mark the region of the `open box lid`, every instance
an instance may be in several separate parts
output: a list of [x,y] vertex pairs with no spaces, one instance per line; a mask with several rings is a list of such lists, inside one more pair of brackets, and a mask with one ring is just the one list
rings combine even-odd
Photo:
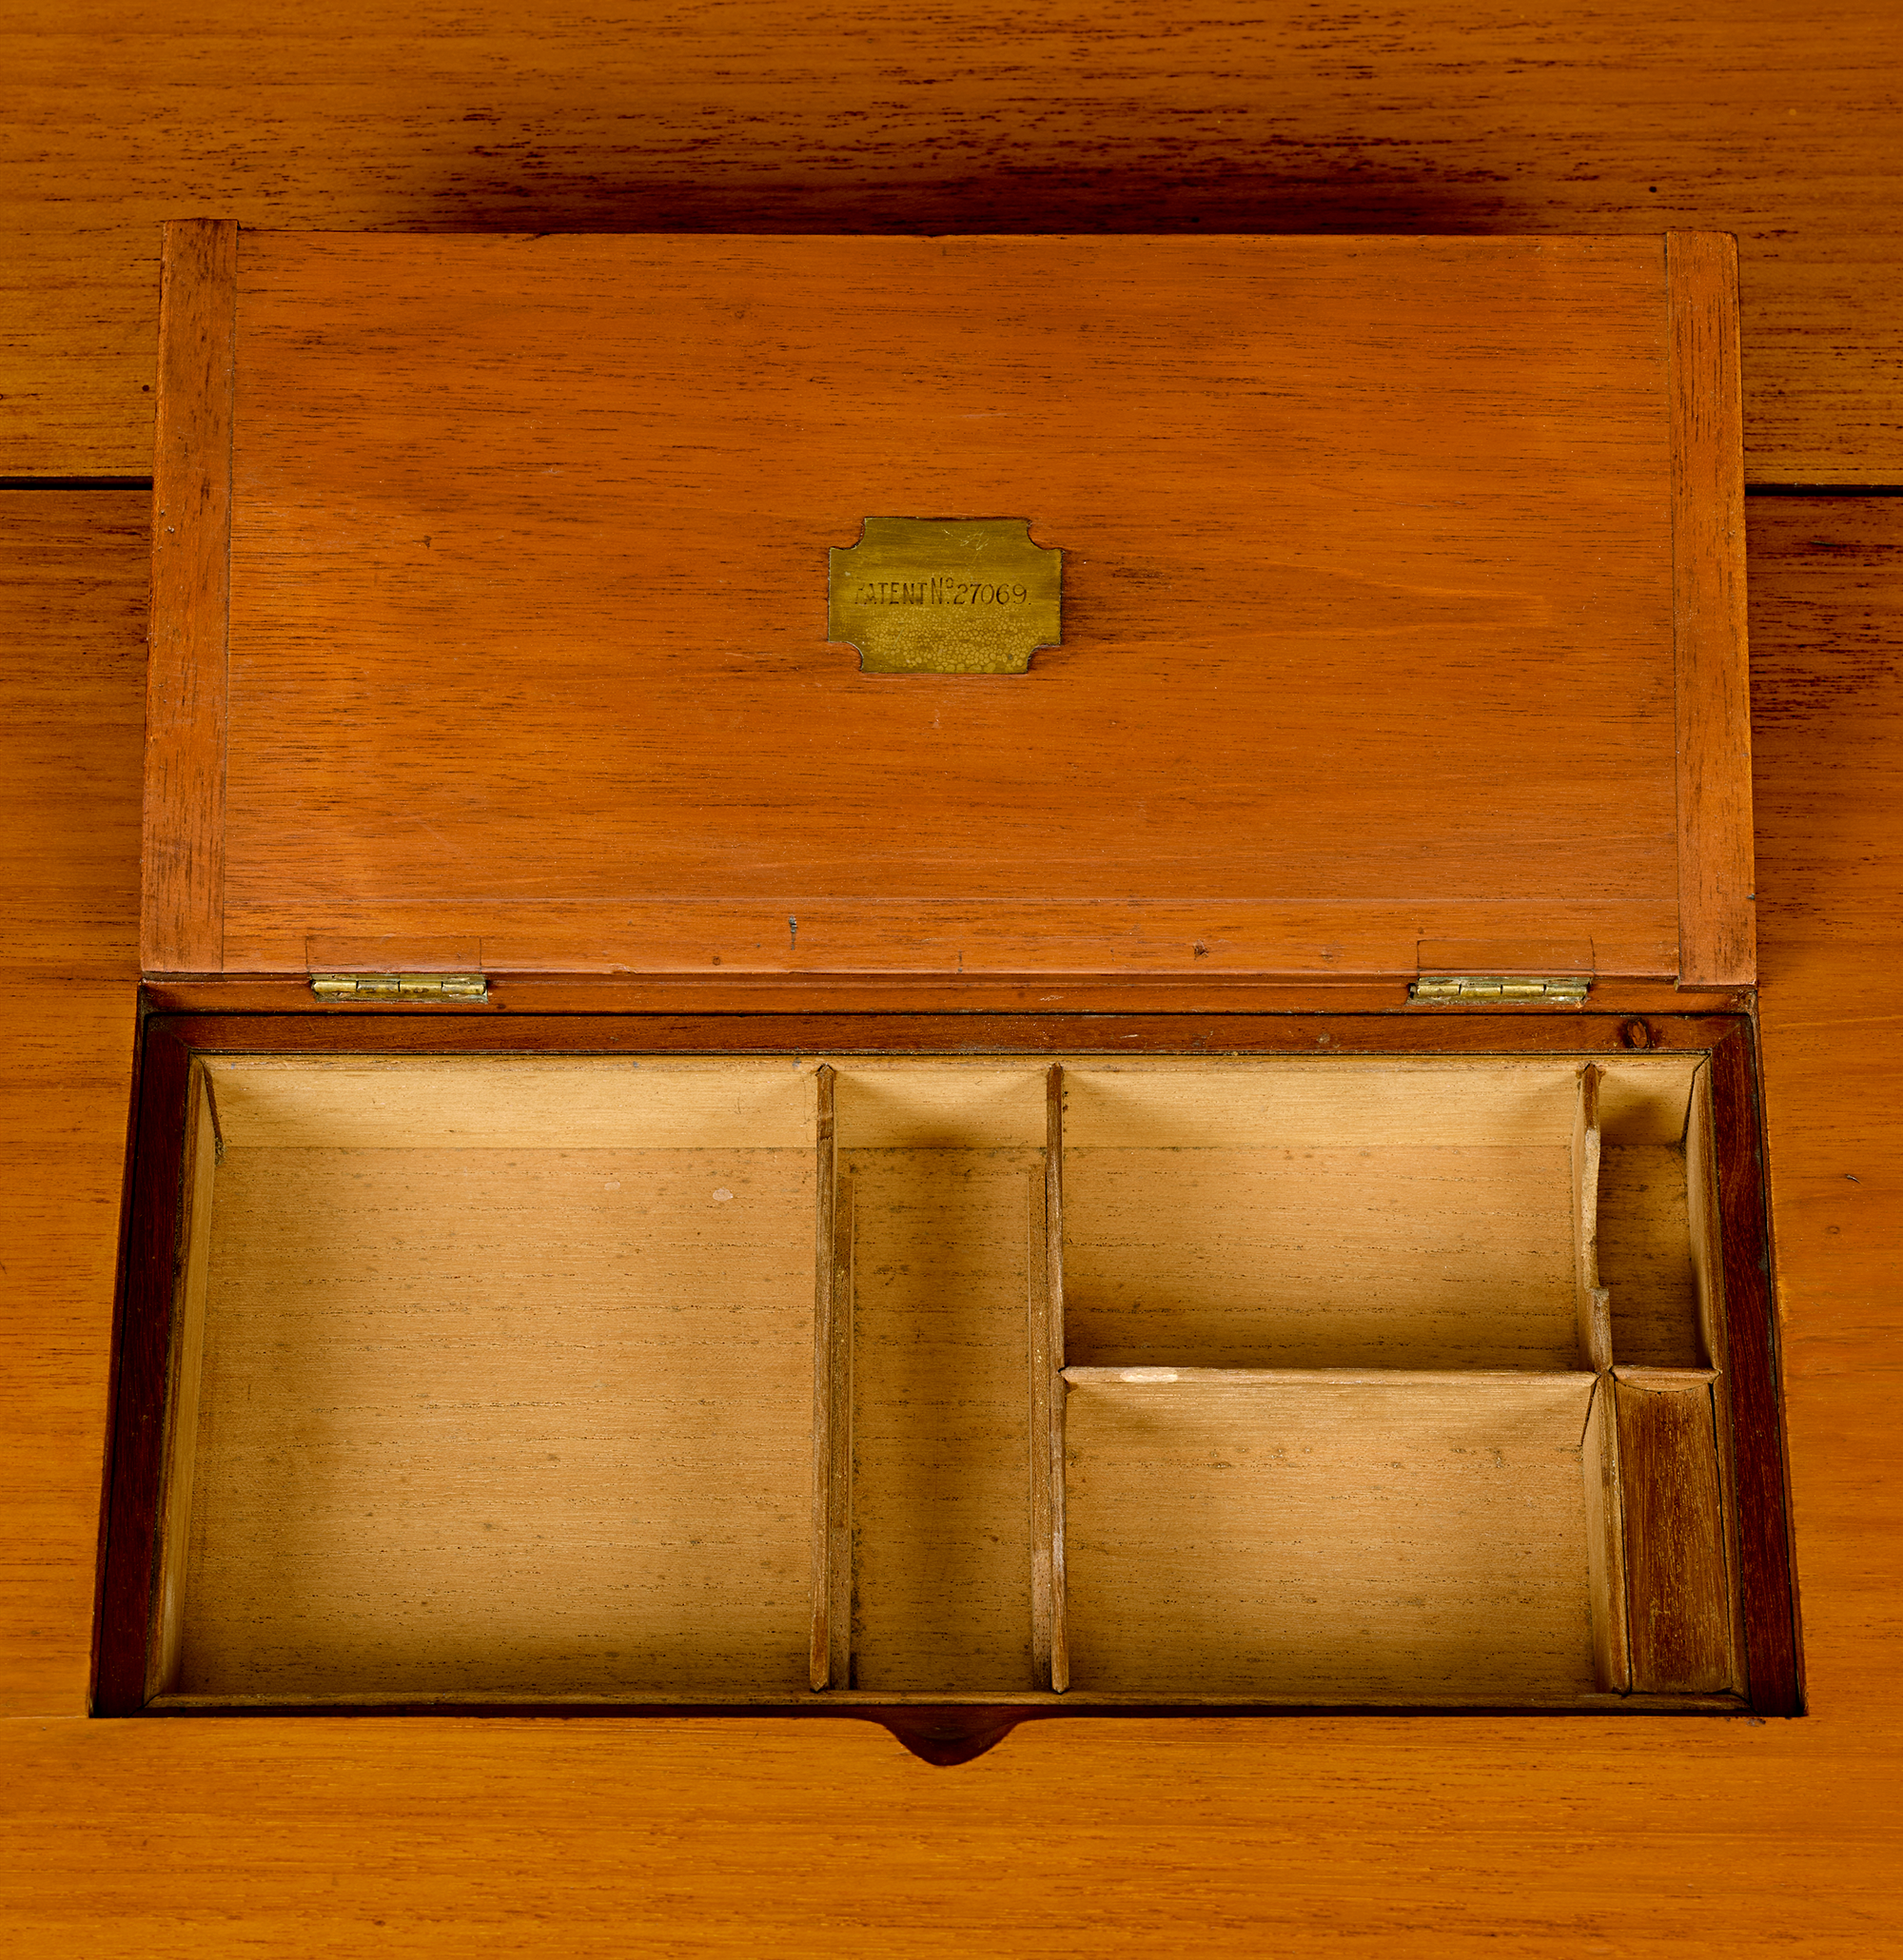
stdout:
[[[167,226],[160,372],[143,964],[155,976],[410,969],[525,973],[1361,977],[1546,970],[1738,987],[1755,979],[1735,262],[1728,237],[912,238],[271,234],[197,220]],[[829,565],[886,519],[934,519],[953,559],[967,519],[1012,519],[1021,555],[1061,552],[1061,620],[1022,672],[867,672],[829,607]],[[886,562],[892,604],[952,606],[951,559],[915,585]],[[1023,576],[969,589],[1022,604]]]

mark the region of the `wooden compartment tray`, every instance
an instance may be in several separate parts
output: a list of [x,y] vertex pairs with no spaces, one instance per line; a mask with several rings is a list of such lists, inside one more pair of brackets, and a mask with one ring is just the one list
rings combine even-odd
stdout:
[[153,1024],[147,1065],[142,1164],[119,1421],[101,1702],[121,1712],[320,1707],[1147,1708],[1329,1706],[1734,1709],[1790,1694],[1789,1606],[1750,1556],[1766,1528],[1737,1473],[1736,1410],[1761,1426],[1763,1329],[1737,1376],[1726,1280],[1756,1186],[1750,1137],[1736,1133],[1746,1037],[1736,1022],[1681,1022],[1675,1046],[1629,1052],[1601,1018],[1507,1029],[1544,1052],[1433,1053],[1427,1021],[1341,1023],[1325,1060],[1281,1016],[1253,1027],[1254,1053],[759,1051],[632,1052],[642,1025],[352,1018]]

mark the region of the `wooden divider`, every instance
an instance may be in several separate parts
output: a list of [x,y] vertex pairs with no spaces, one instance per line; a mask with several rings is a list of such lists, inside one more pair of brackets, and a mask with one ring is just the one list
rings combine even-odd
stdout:
[[1632,1687],[1640,1692],[1691,1694],[1731,1691],[1740,1687],[1734,1645],[1734,1610],[1729,1583],[1712,1370],[1615,1369],[1619,1450],[1623,1482]]
[[1063,1068],[1053,1063],[1047,1072],[1047,1139],[1043,1180],[1030,1182],[1030,1462],[1033,1660],[1038,1676],[1060,1694],[1068,1687],[1069,1668],[1064,1538],[1065,1499],[1065,1404],[1063,1311]]
[[[1723,1278],[1724,1261],[1720,1235],[1711,1065],[1703,1062],[1696,1072],[1688,1106],[1684,1151],[1691,1259],[1697,1302],[1700,1360],[1719,1376],[1712,1398],[1731,1605],[1733,1648],[1743,1675],[1743,1657],[1748,1651],[1744,1616],[1731,1367]],[[1740,1693],[1749,1685],[1740,1678]]]
[[1599,1117],[1599,1068],[1588,1063],[1581,1068],[1571,1147],[1577,1274],[1576,1292],[1580,1361],[1599,1373],[1612,1365],[1609,1293],[1599,1284],[1598,1220],[1601,1138]]
[[1623,1695],[1632,1687],[1629,1631],[1623,1502],[1614,1382],[1610,1374],[1598,1376],[1581,1446],[1586,1496],[1587,1551],[1596,1682],[1599,1689]]
[[822,1064],[816,1072],[816,1217],[815,1254],[813,1606],[810,1678],[814,1691],[851,1686],[853,1391],[852,1375],[853,1189],[850,1180],[840,1179],[837,1162],[834,1068]]

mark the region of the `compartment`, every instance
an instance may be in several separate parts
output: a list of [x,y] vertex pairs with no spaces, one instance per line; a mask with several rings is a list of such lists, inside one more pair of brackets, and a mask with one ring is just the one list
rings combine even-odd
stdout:
[[1712,1232],[1714,1169],[1711,1151],[1709,1070],[1682,1066],[1677,1069],[1615,1064],[1600,1069],[1599,1117],[1601,1132],[1597,1236],[1599,1279],[1609,1294],[1612,1353],[1621,1365],[1697,1369],[1717,1364],[1715,1279]]
[[1597,1685],[1585,1432],[1596,1385],[1593,1376],[1262,1375],[1167,1379],[1155,1369],[1148,1381],[1074,1375],[1068,1406],[1068,1550],[1071,1679],[1077,1692],[1330,1700],[1520,1702],[1591,1695]]
[[1022,1692],[1047,1684],[1033,1642],[1030,1302],[1044,1285],[1047,1093],[1041,1068],[918,1063],[842,1066],[837,1080],[836,1127],[841,1205],[852,1216],[852,1620],[850,1686],[875,1692]]
[[1065,1070],[1066,1354],[1075,1363],[1112,1366],[1164,1362],[1209,1367],[1569,1368],[1592,1364],[1580,1329],[1575,1130],[1580,1072],[1576,1061],[1335,1059],[1072,1065]]
[[212,1696],[768,1691],[804,1687],[810,1612],[815,1166],[813,1068],[780,1062],[225,1059],[197,1070],[188,1258],[167,1505],[167,1570],[154,1690]]

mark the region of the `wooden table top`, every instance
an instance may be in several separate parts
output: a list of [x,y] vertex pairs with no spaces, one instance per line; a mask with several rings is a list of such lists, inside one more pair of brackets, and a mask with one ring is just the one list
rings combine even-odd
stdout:
[[615,28],[581,8],[391,13],[356,1],[280,22],[219,3],[177,31],[125,10],[29,9],[7,53],[14,155],[0,182],[0,467],[34,486],[0,488],[0,930],[6,966],[0,1236],[6,1366],[0,1369],[0,1922],[21,1953],[1027,1954],[1876,1954],[1903,1939],[1895,1795],[1903,1767],[1903,1506],[1892,1470],[1903,1264],[1903,1049],[1893,973],[1903,949],[1903,503],[1889,496],[1755,497],[1750,519],[1761,991],[1775,1229],[1811,1715],[1788,1723],[1351,1718],[1030,1725],[972,1765],[932,1770],[870,1724],[396,1721],[88,1722],[84,1713],[133,1014],[147,543],[143,485],[57,488],[56,478],[146,475],[157,217],[204,209],[283,225],[655,227],[1560,229],[1732,225],[1742,234],[1749,453],[1759,483],[1898,484],[1893,9],[1862,0],[1814,25],[1789,1],[1462,17],[1436,8],[1244,20],[1180,4],[1125,19],[1095,5],[1002,26],[963,0],[944,13],[692,9]]

